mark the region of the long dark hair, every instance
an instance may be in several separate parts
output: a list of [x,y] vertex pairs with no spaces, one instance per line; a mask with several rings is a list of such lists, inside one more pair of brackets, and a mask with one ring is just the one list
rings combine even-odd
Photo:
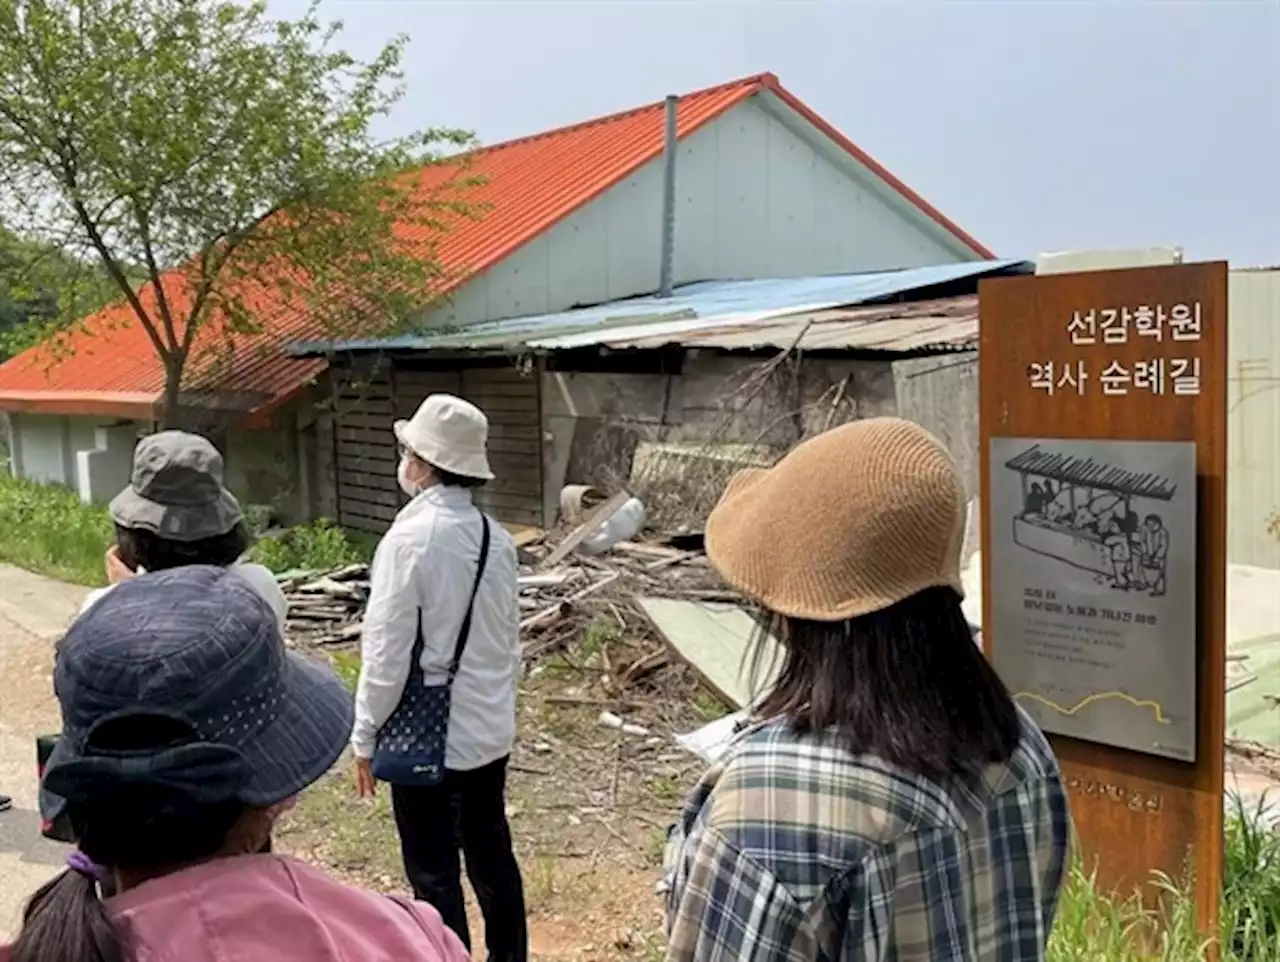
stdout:
[[172,541],[145,529],[116,526],[116,540],[121,561],[131,569],[136,570],[141,567],[150,573],[193,565],[227,567],[235,563],[249,547],[250,539],[243,524],[238,524],[230,532],[191,542]]
[[[842,622],[814,622],[770,614],[764,623],[786,652],[778,679],[757,710],[762,717],[783,717],[799,732],[835,729],[852,753],[873,755],[909,771],[929,777],[972,776],[988,764],[1008,761],[1021,739],[1021,724],[1012,698],[976,644],[954,589],[934,586],[887,608]],[[763,646],[757,644],[752,671],[759,678]]]
[[[215,803],[199,802],[181,790],[147,782],[125,782],[113,787],[100,787],[82,798],[68,799],[67,812],[81,852],[96,864],[112,869],[123,868],[157,875],[211,858],[220,851],[246,807],[237,801]],[[101,901],[95,880],[70,869],[43,886],[31,899],[24,912],[22,929],[12,947],[12,962],[130,962],[132,954]],[[165,724],[166,719],[124,719],[113,728],[107,725],[101,737],[114,745],[116,750],[161,750],[189,735]]]

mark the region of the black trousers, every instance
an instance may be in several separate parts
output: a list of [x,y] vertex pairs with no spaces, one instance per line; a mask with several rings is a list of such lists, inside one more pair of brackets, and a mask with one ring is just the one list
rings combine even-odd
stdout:
[[442,784],[428,788],[392,785],[393,808],[400,838],[405,869],[416,899],[432,904],[470,952],[471,943],[462,890],[459,849],[465,858],[466,870],[484,918],[486,943],[489,962],[526,962],[528,951],[523,887],[505,812],[505,787],[508,758],[504,758],[473,771],[447,771]]

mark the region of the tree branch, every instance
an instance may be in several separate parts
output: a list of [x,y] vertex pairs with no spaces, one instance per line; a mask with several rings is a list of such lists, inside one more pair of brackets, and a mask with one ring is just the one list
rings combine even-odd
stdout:
[[[163,283],[163,278],[157,264],[154,254],[148,215],[135,195],[132,199],[135,218],[138,224],[145,260],[156,296],[158,308],[171,351],[180,350],[172,313]],[[189,322],[188,329],[192,326]]]
[[165,358],[168,353],[154,325],[140,299],[102,237],[97,225],[93,220],[83,202],[76,198],[72,202],[78,217],[108,274],[124,295],[160,357]]

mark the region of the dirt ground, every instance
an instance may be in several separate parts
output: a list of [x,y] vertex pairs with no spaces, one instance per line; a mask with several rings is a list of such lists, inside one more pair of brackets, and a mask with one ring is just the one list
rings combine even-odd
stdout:
[[34,737],[38,734],[56,731],[58,715],[52,692],[51,672],[53,643],[81,605],[85,591],[0,565],[0,693],[0,792],[13,798],[13,809],[0,814],[0,941],[16,928],[22,908],[30,894],[63,866],[67,852],[66,847],[44,840],[39,833]]
[[[691,730],[724,712],[683,667],[667,664],[619,699],[603,698],[595,665],[608,659],[608,651],[587,641],[532,666],[521,689],[518,742],[511,769],[508,812],[524,879],[534,960],[651,960],[663,957],[662,902],[655,893],[666,830],[704,764],[675,746],[670,735]],[[405,885],[386,792],[370,803],[357,800],[349,762],[345,761],[304,797],[278,836],[280,848],[326,866],[352,881],[380,890],[403,892]],[[611,711],[650,732],[646,735],[625,734],[599,723],[600,712]],[[477,958],[482,958],[482,921],[472,905],[472,932]]]
[[[657,663],[627,688],[622,699],[607,697],[601,682],[606,666],[641,660],[644,650],[631,650],[619,633],[586,631],[580,640],[529,665],[521,690],[518,740],[510,778],[509,815],[525,882],[533,958],[551,960],[645,960],[662,957],[662,904],[654,892],[666,830],[703,765],[673,744],[671,734],[688,731],[724,712],[683,666]],[[0,815],[0,939],[13,931],[28,895],[63,866],[67,848],[40,838],[36,800],[34,736],[58,730],[51,675],[53,644],[81,604],[85,591],[0,566],[0,677],[6,681],[0,699],[0,791],[15,798],[14,810]],[[406,891],[386,792],[371,804],[356,799],[349,763],[345,760],[308,792],[279,834],[279,848],[315,862],[352,881],[384,891]],[[605,709],[650,732],[646,735],[625,734],[598,722]],[[348,677],[354,665],[350,652],[323,652]],[[482,923],[473,912],[477,958],[482,958]]]

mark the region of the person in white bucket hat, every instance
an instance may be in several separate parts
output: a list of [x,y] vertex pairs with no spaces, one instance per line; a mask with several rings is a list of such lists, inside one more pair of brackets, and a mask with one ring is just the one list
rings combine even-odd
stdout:
[[461,884],[460,849],[485,922],[485,942],[491,962],[523,962],[527,957],[527,932],[522,883],[505,811],[505,774],[515,738],[515,702],[520,663],[517,551],[509,532],[474,506],[472,491],[494,477],[487,458],[488,418],[473,404],[448,394],[428,396],[411,419],[393,424],[401,455],[396,477],[411,502],[401,510],[377,549],[371,572],[371,594],[363,623],[362,659],[352,740],[360,796],[373,795],[379,781],[389,782],[406,873],[416,898],[431,903],[470,949],[470,939]]

